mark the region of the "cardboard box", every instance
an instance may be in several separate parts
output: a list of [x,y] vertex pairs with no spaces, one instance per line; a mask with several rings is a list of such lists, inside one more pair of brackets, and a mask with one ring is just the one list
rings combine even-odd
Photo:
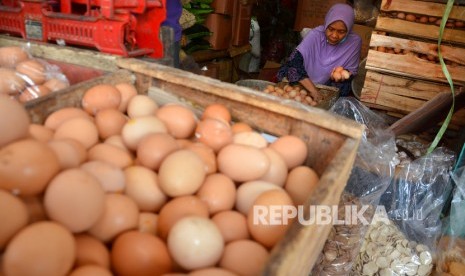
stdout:
[[250,28],[252,15],[253,5],[248,3],[245,5],[243,0],[234,0],[234,12],[232,17],[233,19],[232,42],[232,46],[241,46],[249,44]]
[[313,28],[320,25],[324,24],[324,19],[327,12],[334,4],[339,3],[345,3],[348,1],[342,0],[329,0],[325,1],[315,0],[298,0],[296,19],[295,21],[294,30],[300,31],[304,28]]
[[234,5],[234,1],[228,0],[213,0],[211,6],[214,10],[214,13],[227,15],[232,16],[233,14]]
[[225,15],[219,14],[213,14],[208,15],[205,22],[205,26],[212,32],[211,36],[209,37],[209,41],[211,45],[213,50],[225,50],[229,48],[231,42],[232,26],[232,21],[231,17]]
[[368,52],[370,43],[371,36],[374,29],[373,27],[363,26],[365,25],[354,24],[352,31],[360,35],[362,39],[362,46],[360,60],[362,60],[367,57]]

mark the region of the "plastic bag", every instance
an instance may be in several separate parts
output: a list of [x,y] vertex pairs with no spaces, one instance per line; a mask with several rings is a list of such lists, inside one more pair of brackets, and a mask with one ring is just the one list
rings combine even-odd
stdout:
[[462,275],[465,271],[465,213],[462,211],[465,210],[465,167],[461,167],[454,172],[451,176],[456,186],[452,199],[448,225],[446,233],[442,236],[438,246],[438,254],[437,271],[447,273],[454,276]]
[[[365,124],[366,128],[359,147],[353,168],[339,205],[339,211],[346,215],[347,205],[352,210],[361,212],[363,216],[358,222],[351,221],[350,225],[342,224],[334,225],[313,270],[311,275],[348,275],[351,271],[361,246],[360,242],[363,238],[377,209],[377,205],[381,196],[387,188],[392,179],[394,170],[395,142],[393,133],[387,130],[387,126],[383,119],[352,98],[340,98],[330,110],[335,113],[354,120],[360,123]],[[345,220],[345,217],[337,219]]]

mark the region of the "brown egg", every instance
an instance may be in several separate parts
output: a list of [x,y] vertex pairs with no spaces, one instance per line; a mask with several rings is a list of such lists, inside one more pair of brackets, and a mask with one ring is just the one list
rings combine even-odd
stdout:
[[28,59],[17,64],[15,68],[17,72],[23,75],[26,82],[30,85],[39,85],[44,83],[46,78],[45,71],[46,73],[46,69],[45,67],[41,62],[36,59]]
[[253,131],[253,129],[247,124],[243,122],[237,122],[233,124],[232,127],[231,127],[234,134],[238,133],[243,132]]
[[86,276],[90,275],[95,276],[112,276],[112,274],[109,270],[99,266],[93,265],[85,265],[87,266],[82,266],[77,268],[72,271],[71,272],[68,276]]
[[139,143],[145,136],[154,133],[167,133],[167,128],[161,120],[154,116],[148,116],[144,117],[138,117],[130,119],[123,127],[121,135],[125,144],[128,148],[132,150],[136,150]]
[[124,192],[128,197],[132,198],[137,205],[140,211],[154,212],[158,212],[167,200],[167,196],[163,193],[158,184],[157,174],[153,171],[147,168],[140,166],[132,166],[125,169],[124,174],[125,174],[126,184]]
[[40,85],[33,85],[35,86],[30,86],[25,89],[19,96],[19,101],[23,103],[42,97],[51,93],[51,92],[46,86]]
[[127,113],[130,118],[133,118],[149,116],[155,116],[156,112],[159,108],[157,103],[147,95],[136,95],[131,98],[128,103],[127,109]]
[[266,139],[260,134],[259,133],[254,131],[252,131],[244,132],[246,131],[234,134],[233,139],[233,143],[238,144],[247,145],[259,148],[263,148],[267,147],[268,143]]
[[17,102],[6,97],[0,96],[0,133],[1,131],[0,140],[0,148],[11,142],[27,137],[29,132],[29,128],[30,120],[29,116],[27,112],[22,105]]
[[4,147],[0,151],[0,187],[17,195],[38,195],[43,191],[50,180],[57,174],[60,169],[58,159],[51,148],[45,143],[30,139],[25,139],[10,144]]
[[284,188],[288,193],[296,205],[303,205],[306,201],[312,194],[316,188],[318,184],[319,178],[316,172],[312,169],[306,166],[300,166],[291,170],[285,184]]
[[74,118],[65,121],[57,128],[54,134],[54,139],[58,139],[69,138],[74,139],[82,144],[86,149],[90,148],[98,142],[98,132],[97,128],[94,123],[84,118]]
[[77,167],[85,161],[87,157],[87,153],[85,148],[82,144],[77,141],[73,139],[67,138],[62,139],[58,139],[52,140],[48,142],[49,147],[53,150],[58,159],[61,168],[64,169],[74,168]]
[[97,223],[93,225],[89,232],[93,236],[104,242],[110,241],[123,232],[137,228],[138,224],[139,211],[136,205],[132,199],[125,195],[117,194],[106,194],[105,205],[104,212]]
[[80,168],[88,173],[94,177],[98,181],[102,188],[106,193],[120,193],[124,191],[125,187],[125,177],[124,173],[122,169],[112,164],[108,163],[104,161],[95,160],[93,161],[88,161],[82,164]]
[[218,167],[219,171],[234,180],[234,181],[241,182],[249,181],[261,178],[269,170],[270,160],[264,152],[257,148],[251,146],[235,144],[230,144],[223,148],[219,153],[217,157]]
[[205,170],[205,166],[202,160],[194,152],[187,150],[179,150],[168,155],[164,160],[159,169],[159,185],[162,191],[167,195],[173,197],[194,194],[200,187],[204,181],[206,175]]
[[118,89],[111,85],[105,84],[99,84],[89,89],[85,92],[81,103],[84,110],[91,115],[95,115],[99,111],[105,109],[118,109],[121,102],[121,95]]
[[214,119],[208,118],[199,122],[195,131],[195,136],[198,141],[205,144],[210,147],[216,152],[217,152],[224,147],[229,144],[233,143],[233,136],[232,131],[230,126],[222,121]]
[[34,139],[43,142],[47,142],[51,140],[53,136],[54,132],[54,131],[42,125],[38,124],[30,124],[29,127],[29,136]]
[[230,211],[223,211],[216,214],[212,217],[212,221],[216,224],[220,231],[224,239],[225,243],[227,243],[238,240],[245,239],[249,239],[250,235],[248,229],[246,216],[241,213],[236,211],[228,210]]
[[106,269],[110,269],[110,253],[108,249],[103,242],[87,234],[78,234],[74,236],[76,244],[76,255],[75,266],[78,267],[92,265],[96,265]]
[[69,229],[72,233],[79,233],[87,230],[97,222],[103,214],[105,205],[104,191],[99,182],[93,176],[81,169],[69,169],[58,174],[48,185],[44,195],[44,204],[49,218],[60,223]]
[[131,154],[133,153],[128,149],[124,143],[124,142],[121,135],[114,135],[112,136],[107,138],[104,142],[105,144],[109,144],[117,147],[126,151]]
[[120,134],[123,127],[128,119],[123,113],[118,110],[114,109],[105,109],[98,112],[95,116],[95,123],[97,127],[100,139],[105,139],[111,136]]
[[273,190],[284,190],[280,186],[264,181],[259,180],[255,181],[246,182],[240,185],[237,190],[235,208],[244,215],[248,215],[249,211],[257,197],[266,191]]
[[176,262],[178,264],[185,269],[190,270],[209,267],[215,265],[220,259],[222,255],[224,247],[224,240],[218,228],[210,219],[196,216],[189,216],[181,219],[174,224],[168,236],[167,243],[171,255]]
[[75,118],[84,118],[90,121],[94,120],[86,112],[79,108],[71,107],[66,107],[61,109],[60,109],[51,113],[46,119],[44,123],[44,126],[53,130],[55,130],[63,123],[68,120]]
[[7,247],[3,256],[3,269],[6,275],[28,276],[29,275],[66,275],[72,268],[75,257],[75,242],[71,233],[64,227],[57,223],[51,222],[37,222],[22,229],[10,242]]
[[123,169],[133,164],[133,160],[131,154],[124,150],[116,146],[104,143],[99,143],[91,147],[88,151],[88,160],[95,161],[103,161],[119,168]]
[[16,46],[9,46],[7,47],[0,47],[0,67],[15,68],[17,64],[28,59],[29,59],[29,55],[26,50],[20,47]]
[[221,120],[226,123],[229,124],[231,120],[231,115],[227,107],[221,104],[211,104],[206,107],[206,108],[202,114],[202,120],[209,118],[220,120]]
[[217,170],[216,156],[214,150],[209,147],[206,145],[202,143],[192,143],[188,145],[185,148],[192,151],[198,155],[202,160],[205,166],[205,170],[206,174],[211,174],[216,172]]
[[239,276],[239,275],[227,270],[221,268],[213,267],[211,268],[206,268],[193,271],[188,275],[192,276]]
[[182,197],[175,198],[165,204],[161,209],[159,213],[157,231],[158,235],[164,239],[166,239],[172,227],[176,222],[182,218],[193,215],[208,218],[209,214],[207,205],[196,196],[184,196]]
[[66,79],[51,78],[44,83],[43,86],[47,87],[51,92],[53,92],[64,89],[70,86],[68,80]]
[[288,174],[288,170],[287,165],[281,155],[278,154],[274,149],[270,148],[264,148],[263,151],[266,154],[270,161],[270,165],[268,171],[259,179],[261,180],[278,185],[278,186],[283,187],[286,181]]
[[139,215],[139,222],[138,231],[143,233],[147,233],[155,236],[157,232],[158,215],[154,213],[148,212],[141,212]]
[[112,266],[117,274],[122,276],[126,275],[130,276],[135,275],[162,275],[171,271],[172,267],[172,261],[166,245],[160,238],[149,234],[135,231],[129,231],[118,236],[113,243],[111,254],[111,260]]
[[121,101],[118,110],[124,113],[128,110],[127,109],[129,102],[132,98],[138,94],[136,89],[135,86],[129,83],[120,83],[115,85],[115,88],[118,89],[121,95]]
[[234,241],[227,244],[224,250],[224,252],[219,264],[220,267],[241,275],[247,276],[260,275],[265,265],[269,258],[269,254],[266,248],[260,244],[254,241],[248,240],[237,240],[239,241]]
[[0,94],[14,94],[23,91],[26,85],[25,81],[17,74],[14,70],[5,68],[0,68]]
[[171,153],[179,149],[179,147],[175,139],[171,136],[165,133],[153,133],[145,136],[139,143],[137,147],[137,158],[140,163],[144,166],[153,170],[159,171],[158,170],[163,160]]
[[176,139],[176,141],[178,145],[179,149],[185,149],[194,142],[190,140],[186,139]]
[[175,138],[179,139],[183,139],[188,138],[192,136],[197,125],[197,119],[194,113],[188,108],[184,106],[176,104],[168,104],[163,106],[157,110],[156,115],[160,120],[164,122],[168,129],[168,133],[169,133]]
[[2,227],[0,227],[0,251],[2,251],[9,240],[21,229],[28,224],[29,220],[29,216],[27,208],[24,202],[17,197],[5,191],[0,189],[0,220],[2,223]]
[[286,163],[289,170],[303,164],[308,156],[308,150],[307,146],[302,139],[297,136],[288,135],[282,136],[268,146],[273,149],[281,155]]
[[34,223],[39,221],[48,220],[48,219],[45,208],[43,204],[43,197],[44,196],[40,195],[39,196],[35,196],[21,197],[21,199],[25,204],[27,208],[28,212],[29,220],[28,224]]
[[196,194],[199,198],[207,204],[209,210],[210,216],[221,211],[231,210],[234,206],[236,198],[236,187],[233,181],[228,177],[222,174],[212,174],[207,176],[204,182]]

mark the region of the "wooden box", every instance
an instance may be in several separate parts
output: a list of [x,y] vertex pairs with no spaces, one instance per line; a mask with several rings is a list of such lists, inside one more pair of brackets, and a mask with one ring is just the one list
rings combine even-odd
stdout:
[[[91,80],[85,81],[56,93],[28,102],[26,106],[32,117],[32,121],[36,123],[43,122],[47,115],[58,109],[69,106],[79,106],[83,94],[88,88],[101,83],[115,84],[124,81],[134,82],[139,93],[146,93],[161,104],[172,102],[181,102],[191,107],[195,112],[201,112],[209,104],[220,103],[228,107],[234,120],[246,122],[256,129],[272,135],[278,136],[290,134],[298,136],[304,140],[310,150],[305,164],[314,168],[320,177],[318,187],[307,203],[313,205],[337,205],[351,171],[363,130],[362,126],[355,122],[316,108],[312,108],[304,110],[282,105],[274,101],[240,92],[249,89],[162,65],[134,59],[118,59],[115,64],[122,69]],[[295,222],[289,229],[283,240],[276,245],[267,264],[262,271],[262,275],[308,275],[323,247],[332,225],[312,225],[304,226]]]

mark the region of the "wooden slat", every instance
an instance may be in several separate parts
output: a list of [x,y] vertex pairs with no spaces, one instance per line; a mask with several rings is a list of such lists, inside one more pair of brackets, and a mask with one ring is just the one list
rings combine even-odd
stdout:
[[[437,43],[429,43],[407,39],[400,38],[392,36],[387,36],[373,33],[371,37],[370,43],[370,47],[376,47],[380,46],[392,48],[397,48],[410,51],[433,56],[438,57],[438,48]],[[465,66],[465,49],[463,48],[454,47],[445,45],[441,45],[441,53],[444,59],[452,61]]]
[[[403,20],[392,18],[387,17],[379,16],[377,20],[376,26],[376,30],[381,31],[385,31],[389,33],[395,33],[404,35],[414,37],[433,40],[437,41],[439,37],[439,27],[435,25],[430,25]],[[444,32],[442,41],[447,42],[456,43],[461,45],[465,45],[465,30],[450,29],[446,28]],[[393,0],[394,3],[397,0]]]
[[[443,74],[441,66],[438,64],[427,61],[410,54],[404,55],[392,54],[381,52],[374,50],[369,50],[366,63],[366,69],[381,72],[388,73],[419,79],[447,83],[447,80]],[[458,66],[448,66],[449,72],[454,83],[459,84],[465,83],[465,66],[456,65]]]
[[[386,12],[403,12],[424,15],[433,16],[437,17],[442,18],[445,10],[446,4],[427,2],[422,1],[404,0],[391,0],[389,5],[387,6],[388,0],[383,0],[381,4],[381,11]],[[454,6],[450,14],[449,18],[459,20],[465,20],[465,7],[461,6]]]

